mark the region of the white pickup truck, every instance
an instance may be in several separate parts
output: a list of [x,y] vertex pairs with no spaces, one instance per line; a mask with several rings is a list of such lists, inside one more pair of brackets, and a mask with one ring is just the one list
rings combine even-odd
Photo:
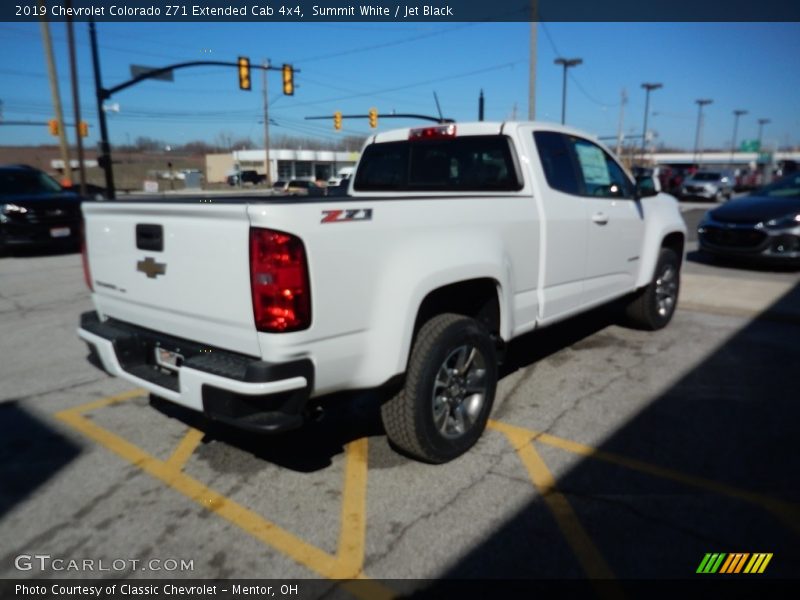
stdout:
[[668,324],[675,310],[686,230],[675,199],[654,190],[651,182],[635,182],[606,148],[584,133],[557,125],[519,122],[480,122],[394,130],[374,135],[366,142],[346,197],[303,199],[268,196],[84,203],[85,231],[84,268],[97,311],[82,315],[79,336],[93,348],[106,370],[171,401],[252,431],[277,432],[300,426],[311,406],[325,405],[323,396],[339,391],[387,386],[397,392],[381,408],[385,429],[394,447],[420,460],[445,463],[469,449],[483,432],[495,397],[498,358],[508,340],[620,297],[627,299],[629,317],[638,327],[656,330]]

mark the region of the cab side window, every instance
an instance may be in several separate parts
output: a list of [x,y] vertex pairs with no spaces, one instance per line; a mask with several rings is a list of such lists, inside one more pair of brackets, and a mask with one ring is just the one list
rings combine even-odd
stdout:
[[572,195],[582,195],[581,184],[577,171],[572,151],[569,144],[569,139],[561,133],[548,131],[534,131],[533,136],[548,186],[553,189]]

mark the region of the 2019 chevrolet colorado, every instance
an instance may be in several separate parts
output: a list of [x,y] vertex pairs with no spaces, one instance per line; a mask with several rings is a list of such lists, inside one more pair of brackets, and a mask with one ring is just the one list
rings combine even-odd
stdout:
[[494,401],[499,351],[508,340],[618,298],[626,298],[630,317],[641,327],[658,330],[670,321],[676,306],[686,229],[674,199],[632,179],[607,148],[585,133],[558,125],[520,122],[481,122],[392,130],[368,138],[346,196],[300,200],[284,197],[185,198],[173,201],[118,201],[85,205],[85,271],[97,311],[83,315],[78,335],[96,350],[105,369],[166,399],[248,429],[269,432],[300,426],[307,404],[333,392],[400,383],[399,391],[380,408],[389,439],[397,448],[425,462],[447,462],[469,449],[483,432]]

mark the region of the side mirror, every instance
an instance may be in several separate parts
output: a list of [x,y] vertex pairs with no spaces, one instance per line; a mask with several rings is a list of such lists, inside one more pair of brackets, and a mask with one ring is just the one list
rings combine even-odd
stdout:
[[639,198],[654,196],[658,194],[658,189],[652,176],[648,175],[643,175],[636,178],[636,197]]

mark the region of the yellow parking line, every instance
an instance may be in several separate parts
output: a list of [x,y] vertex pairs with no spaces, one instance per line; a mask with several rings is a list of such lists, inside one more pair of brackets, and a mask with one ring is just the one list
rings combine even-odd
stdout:
[[346,447],[346,458],[342,502],[340,534],[337,553],[340,568],[343,572],[343,577],[350,578],[354,577],[361,573],[363,567],[365,548],[366,526],[367,459],[368,445],[368,440],[364,438],[349,443]]
[[613,579],[614,574],[584,529],[566,497],[557,488],[554,476],[532,444],[533,436],[528,432],[524,432],[501,423],[492,421],[490,427],[501,432],[508,438],[526,469],[529,476],[553,515],[567,542],[580,563],[587,576],[592,579]]
[[147,393],[146,390],[140,389],[136,389],[112,396],[73,407],[62,412],[84,413],[90,411],[134,398],[143,396]]
[[170,457],[166,460],[166,465],[181,472],[185,464],[194,452],[202,440],[205,433],[190,427],[188,431],[182,439]]
[[492,420],[491,425],[496,429],[506,432],[515,432],[520,435],[527,436],[539,442],[579,455],[617,465],[657,477],[674,481],[687,485],[748,502],[757,505],[773,514],[796,531],[800,532],[800,509],[795,505],[761,494],[674,470],[601,450],[576,442],[548,434]]
[[[139,390],[68,409],[55,414],[57,418],[201,506],[225,519],[260,541],[273,547],[299,564],[324,577],[331,579],[357,578],[366,581],[342,583],[355,596],[366,599],[377,598],[387,600],[396,596],[392,590],[377,582],[371,581],[361,573],[364,551],[366,487],[366,439],[353,442],[346,447],[345,485],[342,514],[348,521],[340,538],[340,554],[332,555],[308,543],[249,509],[213,490],[176,468],[177,459],[171,460],[179,451],[183,454],[190,448],[187,439],[196,439],[196,434],[187,434],[169,461],[161,461],[128,441],[99,426],[82,415],[87,411],[141,395]],[[361,511],[360,517],[354,515],[357,510]]]

